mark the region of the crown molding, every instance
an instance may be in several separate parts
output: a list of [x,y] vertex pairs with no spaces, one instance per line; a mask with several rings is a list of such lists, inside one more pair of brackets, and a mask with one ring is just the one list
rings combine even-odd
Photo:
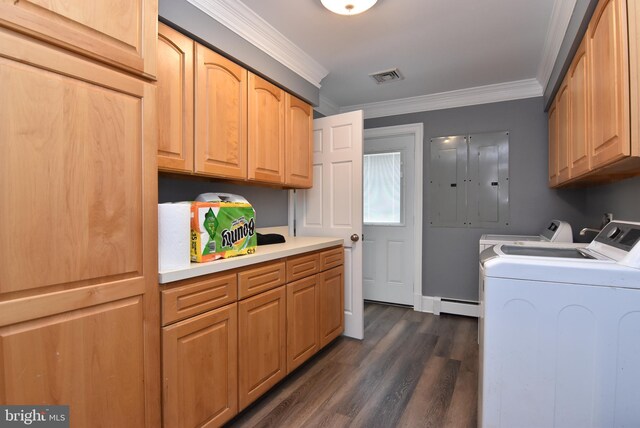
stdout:
[[235,33],[272,57],[317,87],[321,86],[320,81],[330,72],[320,64],[239,0],[186,0],[190,3]]
[[576,0],[555,0],[544,44],[542,60],[538,68],[537,79],[543,88],[547,86],[560,50],[565,35],[567,30],[576,4]]
[[432,94],[401,99],[342,107],[339,112],[345,112],[357,110],[364,110],[364,119],[451,108],[529,98],[543,96],[543,89],[537,79],[527,79],[518,81],[502,83]]
[[323,115],[328,116],[338,114],[340,113],[340,107],[336,104],[327,98],[320,94],[319,101],[319,105],[314,109]]

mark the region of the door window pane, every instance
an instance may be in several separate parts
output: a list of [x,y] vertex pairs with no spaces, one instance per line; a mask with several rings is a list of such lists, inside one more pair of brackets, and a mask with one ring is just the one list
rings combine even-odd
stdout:
[[364,183],[364,223],[372,224],[401,224],[402,174],[401,152],[390,152],[388,153],[365,154],[363,167]]

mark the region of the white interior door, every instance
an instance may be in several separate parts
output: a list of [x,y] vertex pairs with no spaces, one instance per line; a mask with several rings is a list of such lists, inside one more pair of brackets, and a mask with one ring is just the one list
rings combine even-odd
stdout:
[[364,227],[363,250],[363,293],[365,299],[414,306],[414,256],[414,163],[412,158],[414,153],[414,134],[405,134],[365,139],[364,148]]
[[[363,118],[362,111],[356,111],[314,120],[314,140],[313,185],[311,189],[296,192],[295,212],[296,224],[296,234],[300,236],[335,236],[343,239],[345,256],[345,336],[363,339],[362,252],[362,243],[359,239],[362,235],[362,170],[363,148]],[[358,240],[354,241],[350,238],[354,235]]]

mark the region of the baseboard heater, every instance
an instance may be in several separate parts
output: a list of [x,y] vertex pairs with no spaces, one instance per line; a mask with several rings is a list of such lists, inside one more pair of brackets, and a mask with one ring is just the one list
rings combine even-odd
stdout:
[[424,312],[429,312],[438,315],[441,313],[447,313],[466,316],[478,317],[480,311],[479,302],[475,301],[439,297],[423,296],[423,303],[422,308]]

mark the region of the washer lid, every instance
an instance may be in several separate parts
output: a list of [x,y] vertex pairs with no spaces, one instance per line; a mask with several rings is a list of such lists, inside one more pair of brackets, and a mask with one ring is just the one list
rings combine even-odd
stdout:
[[503,254],[508,255],[540,257],[565,258],[574,259],[593,259],[596,258],[583,250],[578,248],[546,247],[533,247],[506,245],[501,245],[499,249]]

